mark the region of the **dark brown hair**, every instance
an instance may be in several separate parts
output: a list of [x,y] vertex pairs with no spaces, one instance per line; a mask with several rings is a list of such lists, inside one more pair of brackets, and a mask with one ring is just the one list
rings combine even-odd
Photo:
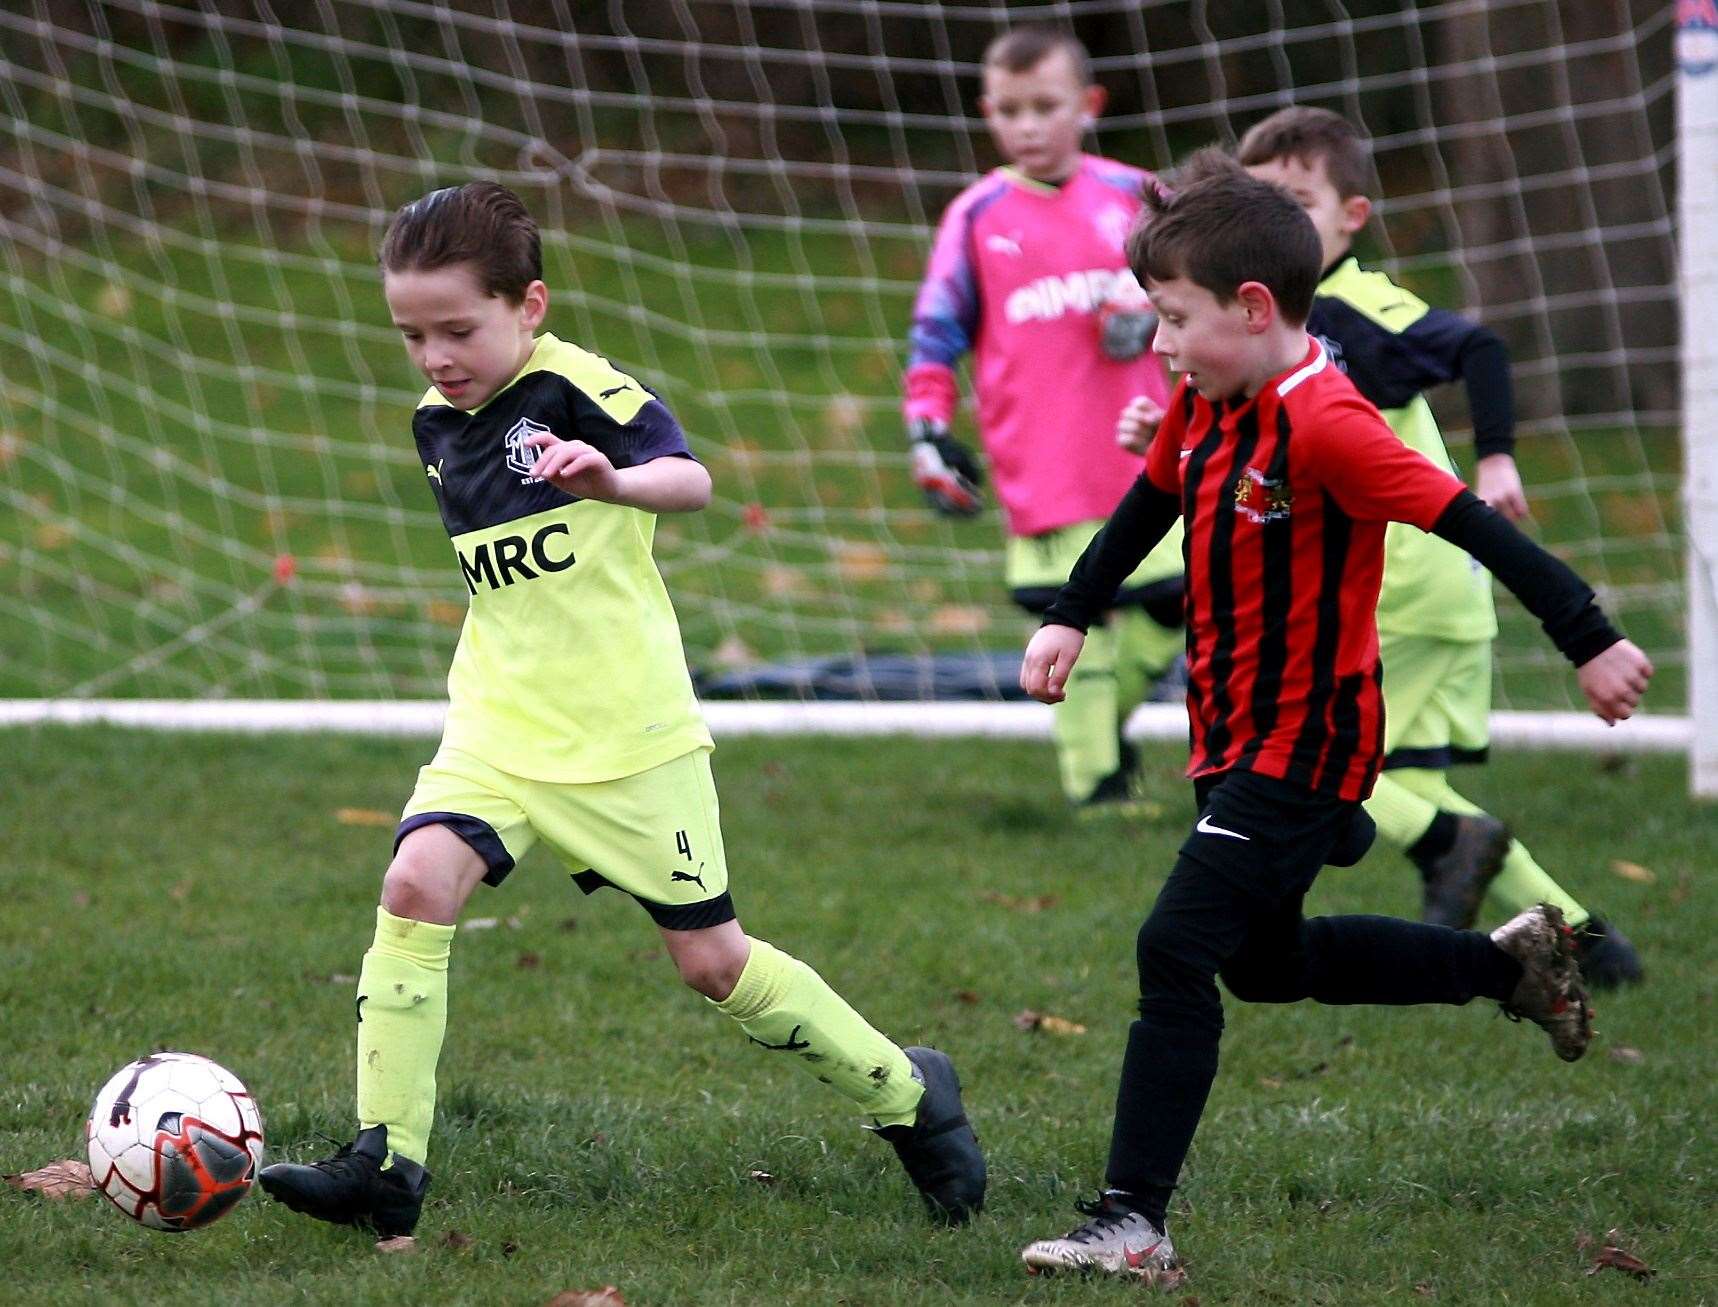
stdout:
[[402,207],[391,219],[377,256],[383,272],[430,271],[459,263],[471,264],[484,294],[501,297],[514,305],[522,302],[528,284],[542,278],[541,242],[538,227],[517,195],[499,183],[480,181],[434,191]]
[[1251,127],[1241,139],[1237,152],[1240,163],[1248,167],[1292,157],[1309,168],[1322,159],[1327,175],[1341,199],[1369,195],[1371,171],[1368,146],[1353,125],[1342,116],[1326,109],[1296,106],[1280,110]]
[[1041,24],[1027,24],[1012,29],[995,37],[986,49],[982,61],[985,68],[997,67],[1010,72],[1021,73],[1029,71],[1058,50],[1066,51],[1070,57],[1077,80],[1082,87],[1091,85],[1093,81],[1088,50],[1072,32]]
[[1125,253],[1140,284],[1186,278],[1212,293],[1222,305],[1230,303],[1241,284],[1254,280],[1269,288],[1285,320],[1293,326],[1306,322],[1321,273],[1321,243],[1316,228],[1298,203],[1281,188],[1255,178],[1222,150],[1211,146],[1192,155],[1177,173],[1175,192],[1146,187],[1146,208],[1128,236]]

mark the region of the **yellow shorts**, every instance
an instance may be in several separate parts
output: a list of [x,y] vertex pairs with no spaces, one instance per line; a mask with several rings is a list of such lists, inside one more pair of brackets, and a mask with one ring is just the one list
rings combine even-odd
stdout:
[[396,832],[395,847],[411,831],[433,823],[446,826],[470,845],[487,863],[486,883],[498,885],[539,838],[557,854],[585,894],[610,885],[634,896],[660,927],[690,931],[734,919],[708,748],[699,748],[639,773],[609,781],[581,784],[536,781],[508,774],[468,754],[443,748],[422,770]]
[[1401,636],[1382,640],[1383,692],[1386,719],[1384,768],[1418,768],[1442,770],[1456,764],[1484,762],[1488,754],[1492,658],[1491,640],[1453,641],[1429,637]]
[[[1036,615],[1049,606],[1091,540],[1105,524],[1102,520],[1077,523],[1032,537],[1010,536],[1005,543],[1005,583],[1016,603]],[[1117,607],[1140,605],[1162,626],[1179,628],[1182,618],[1183,529],[1179,520],[1122,585],[1118,593]]]

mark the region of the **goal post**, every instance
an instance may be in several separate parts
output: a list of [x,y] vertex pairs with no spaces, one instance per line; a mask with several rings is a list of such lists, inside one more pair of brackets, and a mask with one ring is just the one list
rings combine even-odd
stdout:
[[1688,636],[1691,788],[1697,796],[1718,798],[1718,341],[1710,327],[1710,309],[1718,299],[1718,4],[1711,0],[1681,0],[1678,12],[1677,143],[1684,452],[1684,503],[1687,540]]

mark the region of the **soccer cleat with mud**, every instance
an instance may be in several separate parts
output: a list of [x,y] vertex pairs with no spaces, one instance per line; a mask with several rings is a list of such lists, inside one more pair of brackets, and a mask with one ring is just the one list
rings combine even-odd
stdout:
[[1022,1251],[1022,1259],[1030,1275],[1065,1271],[1085,1274],[1098,1273],[1140,1280],[1153,1287],[1171,1289],[1180,1287],[1187,1277],[1169,1237],[1142,1214],[1106,1194],[1094,1202],[1076,1201],[1076,1208],[1090,1219],[1061,1238],[1036,1241]]
[[986,1164],[976,1136],[964,1113],[958,1076],[948,1055],[934,1049],[914,1046],[903,1050],[924,1087],[914,1124],[877,1127],[875,1131],[891,1144],[934,1219],[950,1225],[961,1225],[982,1209],[987,1183]]
[[343,1145],[332,1157],[310,1164],[277,1163],[263,1169],[258,1179],[265,1191],[293,1210],[336,1224],[348,1224],[371,1230],[381,1239],[413,1234],[431,1176],[421,1165],[394,1153],[391,1166],[382,1168],[389,1157],[385,1125],[361,1130],[352,1144]]
[[1609,990],[1643,982],[1644,970],[1638,952],[1630,940],[1613,925],[1598,917],[1591,917],[1575,930],[1575,956],[1583,979],[1589,988]]
[[1456,832],[1451,848],[1436,858],[1414,859],[1424,878],[1422,921],[1457,929],[1471,929],[1489,884],[1500,872],[1512,838],[1506,824],[1484,814],[1459,814],[1455,816]]
[[1522,975],[1509,999],[1502,1006],[1505,1014],[1516,1020],[1530,1020],[1545,1030],[1558,1057],[1572,1063],[1585,1053],[1593,1035],[1592,1015],[1576,961],[1575,934],[1566,923],[1560,909],[1547,903],[1524,911],[1490,933],[1493,943],[1521,963]]

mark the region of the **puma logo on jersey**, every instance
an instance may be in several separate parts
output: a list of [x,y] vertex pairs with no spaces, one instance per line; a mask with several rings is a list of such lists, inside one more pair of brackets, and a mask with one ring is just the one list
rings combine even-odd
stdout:
[[439,484],[444,484],[441,469],[445,459],[440,459],[434,464],[425,464],[426,475],[435,481]]
[[636,389],[629,383],[622,384],[600,392],[599,399],[606,399],[627,390]]
[[988,250],[1016,258],[1021,257],[1022,251],[1017,236],[997,234],[992,234],[986,237],[985,245]]

